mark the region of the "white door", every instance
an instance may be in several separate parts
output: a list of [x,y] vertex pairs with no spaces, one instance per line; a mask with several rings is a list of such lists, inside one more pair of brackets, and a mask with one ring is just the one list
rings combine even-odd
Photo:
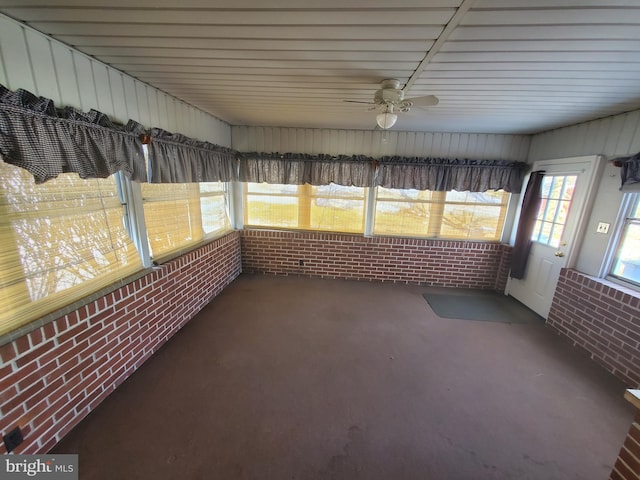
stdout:
[[531,171],[545,170],[542,186],[542,200],[532,238],[533,242],[524,279],[509,279],[506,292],[546,319],[549,313],[561,268],[574,265],[577,256],[585,218],[591,206],[592,190],[599,170],[600,156],[590,156],[548,161],[535,162]]

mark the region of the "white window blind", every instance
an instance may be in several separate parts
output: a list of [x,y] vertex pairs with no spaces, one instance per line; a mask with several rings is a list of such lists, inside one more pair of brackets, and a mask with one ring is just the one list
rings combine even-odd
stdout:
[[146,227],[150,249],[153,259],[183,249],[203,240],[206,235],[221,233],[230,229],[230,224],[226,208],[226,199],[223,183],[192,183],[178,184],[142,184],[141,187]]
[[0,241],[2,245],[0,254],[0,335],[5,333],[80,299],[140,269],[140,258],[124,226],[125,210],[119,199],[115,178],[82,180],[75,174],[64,174],[43,184],[36,185],[31,175],[25,170],[0,162]]
[[278,185],[262,183],[246,183],[245,188],[245,225],[253,226],[356,233],[362,233],[364,229],[365,203],[366,188],[349,187],[332,184],[324,186],[297,185]]
[[501,236],[510,194],[503,191],[471,192],[387,189],[378,186],[376,201],[373,233],[381,235],[413,236],[417,237],[498,241]]

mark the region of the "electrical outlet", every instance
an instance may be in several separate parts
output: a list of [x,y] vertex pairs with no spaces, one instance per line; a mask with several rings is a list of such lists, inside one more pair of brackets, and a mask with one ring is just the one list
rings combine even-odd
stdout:
[[607,234],[609,229],[610,225],[609,223],[601,222],[600,221],[597,227],[597,233]]
[[20,445],[23,441],[23,436],[21,430],[19,426],[18,426],[12,430],[2,437],[6,448],[7,452],[11,452]]

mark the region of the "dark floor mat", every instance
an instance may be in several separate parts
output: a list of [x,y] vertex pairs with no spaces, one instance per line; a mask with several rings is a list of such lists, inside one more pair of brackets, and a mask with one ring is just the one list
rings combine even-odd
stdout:
[[442,318],[451,318],[467,320],[484,321],[507,323],[537,323],[544,322],[543,318],[513,298],[491,291],[478,291],[470,290],[462,293],[453,294],[440,292],[426,293],[422,295],[437,315]]

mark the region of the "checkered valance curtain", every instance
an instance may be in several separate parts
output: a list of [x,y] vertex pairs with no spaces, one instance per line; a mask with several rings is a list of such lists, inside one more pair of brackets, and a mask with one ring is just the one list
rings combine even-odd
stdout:
[[[122,170],[135,181],[157,183],[223,182],[232,181],[300,185],[324,185],[333,184],[362,187],[379,186],[390,188],[440,191],[451,190],[479,192],[502,189],[508,192],[520,192],[528,164],[511,161],[394,157],[376,159],[362,155],[350,156],[315,155],[291,153],[244,153],[155,128],[148,131],[141,125],[131,120],[124,126],[115,125],[105,114],[94,110],[84,113],[69,107],[56,109],[52,100],[36,96],[24,90],[10,91],[0,84],[0,154],[5,162],[24,168],[33,175],[37,183],[42,183],[65,172],[77,172],[81,178],[103,178]],[[141,136],[148,143],[149,165],[145,165]]]
[[308,184],[318,186],[333,183],[344,186],[368,187],[372,185],[375,169],[375,162],[372,158],[364,156],[337,156],[323,155],[264,153],[239,153],[240,163],[240,182],[246,182],[297,185]]
[[339,156],[294,154],[240,153],[240,181],[247,182],[301,185],[307,183],[313,185],[325,185],[332,183],[341,185],[362,187],[381,186],[386,188],[443,191],[453,190],[479,192],[502,189],[508,192],[521,192],[523,179],[528,169],[527,163],[510,161],[396,157],[386,157],[379,159],[363,156]]
[[439,191],[460,191],[483,192],[489,190],[502,190],[512,193],[521,191],[523,180],[529,166],[523,162],[488,160],[425,158],[387,157],[380,159],[377,177],[377,185],[388,188]]
[[94,110],[84,113],[69,107],[57,109],[52,100],[36,96],[22,89],[12,92],[0,84],[0,154],[5,162],[24,168],[31,173],[37,183],[42,183],[66,172],[76,172],[82,178],[105,178],[118,171],[123,171],[134,180],[144,182],[147,178],[143,152],[139,136],[145,129],[133,120],[124,126],[116,125],[103,113]]
[[150,183],[228,182],[237,179],[237,168],[236,151],[207,142],[199,141],[180,134],[170,133],[158,128],[150,129],[149,159]]
[[614,165],[620,167],[621,186],[619,190],[626,192],[640,192],[640,153],[635,154],[635,155],[617,158],[613,160]]

